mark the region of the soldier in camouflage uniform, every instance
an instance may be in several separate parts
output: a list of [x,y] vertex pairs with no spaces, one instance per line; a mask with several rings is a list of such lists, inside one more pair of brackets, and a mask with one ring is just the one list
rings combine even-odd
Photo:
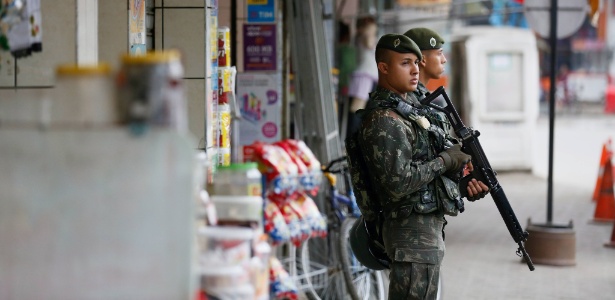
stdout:
[[[376,48],[376,60],[379,72],[378,88],[370,96],[366,109],[361,111],[362,123],[356,134],[347,138],[347,148],[351,165],[353,184],[358,189],[357,202],[366,221],[371,222],[383,217],[381,232],[387,256],[391,260],[389,299],[436,299],[440,265],[444,255],[443,227],[445,223],[444,215],[456,215],[463,204],[460,198],[457,183],[449,178],[458,173],[472,158],[461,151],[461,147],[443,131],[442,122],[429,110],[424,108],[407,94],[416,90],[419,83],[419,63],[422,57],[419,47],[408,37],[398,34],[387,34],[380,39]],[[481,186],[472,184],[471,196],[484,192]],[[402,102],[409,108],[404,110],[399,108]]]

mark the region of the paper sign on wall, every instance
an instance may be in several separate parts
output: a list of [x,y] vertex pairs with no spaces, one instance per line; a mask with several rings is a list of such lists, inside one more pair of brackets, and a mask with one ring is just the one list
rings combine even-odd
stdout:
[[276,71],[277,67],[276,47],[277,43],[276,26],[275,24],[244,24],[243,30],[244,46],[244,71]]
[[236,98],[242,117],[240,125],[240,145],[248,145],[258,140],[267,143],[275,142],[281,139],[281,91],[279,75],[275,74],[251,73],[239,73],[237,76],[237,91]]
[[129,0],[129,53],[132,55],[138,55],[145,54],[146,50],[145,5],[145,0]]
[[275,0],[247,0],[247,23],[258,23],[275,22]]

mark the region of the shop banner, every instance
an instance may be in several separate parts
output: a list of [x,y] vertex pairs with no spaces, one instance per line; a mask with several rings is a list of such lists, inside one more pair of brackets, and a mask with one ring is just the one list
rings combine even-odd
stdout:
[[280,79],[278,74],[259,73],[239,73],[237,76],[237,91],[236,98],[242,117],[240,124],[239,137],[240,145],[244,146],[251,144],[256,141],[261,141],[267,143],[272,143],[281,140],[281,113],[282,109],[281,100],[281,92]]
[[276,24],[244,24],[243,28],[244,46],[244,71],[277,71],[277,63],[276,50],[277,46],[276,42],[277,38]]
[[247,23],[266,23],[275,21],[275,0],[247,0]]

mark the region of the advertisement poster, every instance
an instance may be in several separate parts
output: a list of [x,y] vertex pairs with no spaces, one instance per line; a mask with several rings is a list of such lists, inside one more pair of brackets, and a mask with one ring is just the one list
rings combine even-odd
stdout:
[[145,0],[129,0],[129,51],[131,55],[136,55],[145,54],[146,46],[146,39],[145,16]]
[[236,98],[242,117],[240,124],[240,146],[248,145],[258,140],[267,143],[275,142],[281,140],[281,89],[279,75],[275,74],[251,73],[239,73],[237,76],[237,91]]
[[275,22],[275,0],[247,0],[247,23],[258,23]]
[[276,24],[244,24],[243,28],[244,46],[244,71],[276,71],[277,67],[276,46]]

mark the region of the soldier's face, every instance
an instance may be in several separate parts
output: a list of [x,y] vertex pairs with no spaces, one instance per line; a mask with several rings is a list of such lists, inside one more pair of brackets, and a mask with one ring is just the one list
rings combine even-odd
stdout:
[[425,80],[430,79],[439,79],[445,71],[444,65],[447,61],[444,54],[442,49],[436,49],[432,50],[423,50],[423,59],[420,65],[423,70],[423,74],[430,78],[424,78]]
[[414,91],[417,89],[419,78],[419,60],[416,54],[410,53],[401,53],[390,51],[390,58],[387,64],[387,73],[386,71],[387,80],[392,88],[402,94]]

